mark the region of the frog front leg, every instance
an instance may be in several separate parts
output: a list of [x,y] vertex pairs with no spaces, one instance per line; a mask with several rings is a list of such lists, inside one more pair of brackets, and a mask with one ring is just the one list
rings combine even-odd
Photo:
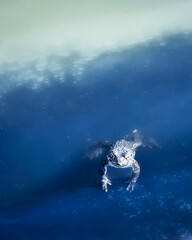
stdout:
[[128,191],[133,191],[138,178],[140,174],[140,167],[137,161],[135,160],[134,159],[132,166],[132,173],[131,180],[130,180],[128,185],[126,189]]
[[107,176],[107,171],[108,163],[109,162],[105,161],[102,166],[102,170],[101,168],[102,172],[102,175],[103,173],[102,178],[102,191],[103,189],[106,193],[108,190],[107,185],[112,185],[110,180],[109,180]]

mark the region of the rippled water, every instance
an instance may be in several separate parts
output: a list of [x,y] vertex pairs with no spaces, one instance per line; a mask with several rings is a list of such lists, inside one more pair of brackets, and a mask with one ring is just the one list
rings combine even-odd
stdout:
[[[191,174],[192,112],[192,52],[191,35],[171,37],[164,39],[164,43],[154,42],[137,46],[123,51],[110,53],[82,62],[78,65],[79,56],[75,54],[69,58],[65,57],[51,56],[46,60],[46,64],[42,65],[38,62],[31,62],[22,68],[1,73],[0,128],[1,139],[0,150],[0,227],[1,239],[114,239],[192,239],[192,226],[191,222],[192,214]],[[131,193],[125,191],[125,184],[120,180],[114,180],[107,194],[101,190],[101,185],[98,173],[99,166],[104,157],[95,160],[87,158],[85,153],[88,148],[100,140],[119,140],[137,127],[145,136],[153,137],[161,145],[161,149],[139,149],[135,157],[141,165],[141,173],[135,191]]]

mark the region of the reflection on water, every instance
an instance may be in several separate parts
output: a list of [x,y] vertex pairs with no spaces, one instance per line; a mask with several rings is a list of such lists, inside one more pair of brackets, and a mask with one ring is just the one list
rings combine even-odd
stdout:
[[[83,239],[118,239],[120,233],[120,239],[191,239],[191,174],[191,145],[192,117],[191,106],[192,98],[191,91],[192,83],[191,78],[192,46],[189,40],[190,36],[185,37],[177,36],[166,40],[166,45],[158,45],[154,43],[147,47],[139,46],[129,51],[107,54],[84,64],[81,80],[77,81],[77,76],[73,74],[69,63],[67,68],[65,62],[65,81],[61,81],[49,71],[45,72],[50,84],[33,89],[28,83],[6,89],[7,93],[2,95],[0,110],[1,119],[0,170],[0,203],[1,211],[0,215],[2,239],[50,239],[77,238],[80,233]],[[91,160],[85,157],[84,153],[88,147],[100,140],[115,140],[120,139],[135,128],[140,129],[145,135],[154,137],[161,145],[163,149],[139,149],[136,156],[141,166],[141,174],[135,191],[131,194],[126,192],[122,182],[116,180],[107,194],[101,191],[100,180],[98,174],[99,165],[102,158]],[[6,75],[1,75],[1,79],[13,79],[13,72]]]

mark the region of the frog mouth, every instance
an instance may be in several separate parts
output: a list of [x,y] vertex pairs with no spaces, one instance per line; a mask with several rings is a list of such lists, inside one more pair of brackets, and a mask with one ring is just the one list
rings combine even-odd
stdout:
[[123,167],[122,168],[128,165],[126,164],[121,164],[118,162],[109,161],[114,165],[119,167]]
[[123,167],[128,165],[126,164],[119,164],[118,162],[118,166]]

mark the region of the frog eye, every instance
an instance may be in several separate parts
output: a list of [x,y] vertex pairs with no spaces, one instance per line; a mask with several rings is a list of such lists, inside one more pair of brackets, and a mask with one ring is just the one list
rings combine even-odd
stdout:
[[109,155],[110,158],[113,158],[114,157],[114,153],[111,152]]

